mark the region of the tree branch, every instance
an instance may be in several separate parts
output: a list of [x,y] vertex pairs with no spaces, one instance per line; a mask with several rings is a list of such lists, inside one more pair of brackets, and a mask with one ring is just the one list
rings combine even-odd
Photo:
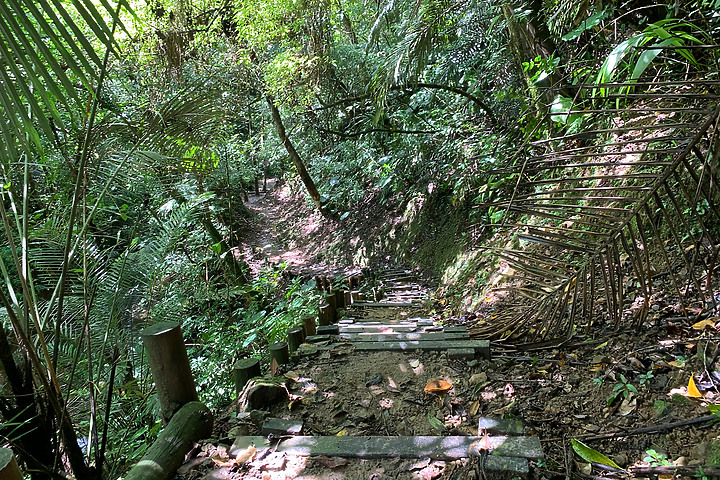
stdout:
[[[498,122],[496,117],[490,106],[481,99],[460,88],[446,85],[422,82],[410,84],[393,86],[389,90],[396,91],[412,91],[422,88],[433,89],[451,92],[464,97],[470,100],[480,107],[484,111],[487,116],[491,126],[497,126]],[[370,93],[354,96],[339,100],[328,104],[324,104],[318,108],[312,109],[312,111],[324,110],[351,103],[354,103],[372,97]]]

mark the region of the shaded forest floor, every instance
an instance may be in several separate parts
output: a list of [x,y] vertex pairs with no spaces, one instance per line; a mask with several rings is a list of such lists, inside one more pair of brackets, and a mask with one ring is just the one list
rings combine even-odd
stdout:
[[[563,347],[527,354],[509,349],[493,348],[491,360],[449,359],[446,353],[355,353],[333,357],[312,357],[284,366],[279,373],[286,376],[289,393],[304,398],[285,397],[263,411],[239,413],[234,405],[218,416],[214,438],[198,446],[199,457],[180,472],[176,479],[389,479],[432,478],[475,479],[483,475],[471,461],[390,460],[285,459],[280,466],[261,461],[242,464],[227,456],[235,435],[257,435],[266,416],[304,421],[306,435],[477,435],[478,417],[513,418],[523,420],[526,434],[539,435],[547,458],[534,465],[530,478],[570,478],[571,473],[587,479],[609,474],[591,466],[571,451],[570,439],[580,440],[614,460],[620,467],[679,465],[699,466],[720,465],[720,426],[713,422],[691,423],[696,419],[711,415],[708,406],[720,401],[717,385],[720,381],[718,317],[691,320],[679,314],[673,299],[657,299],[642,331],[579,336]],[[256,229],[247,239],[246,257],[255,270],[266,262],[287,263],[289,269],[299,274],[340,274],[354,267],[323,263],[322,250],[333,242],[335,223],[324,220],[281,186],[264,197],[252,198],[248,205],[257,215]],[[427,381],[441,378],[453,383],[453,390],[440,397],[422,392]],[[431,299],[411,315],[430,316],[437,303]],[[395,309],[387,309],[387,319],[408,313]],[[449,319],[447,323],[464,323],[463,319]]]

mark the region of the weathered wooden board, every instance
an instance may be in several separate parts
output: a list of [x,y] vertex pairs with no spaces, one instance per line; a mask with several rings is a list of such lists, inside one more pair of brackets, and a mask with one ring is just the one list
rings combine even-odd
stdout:
[[370,341],[374,342],[410,340],[433,340],[437,341],[470,339],[467,333],[439,333],[431,332],[387,333],[366,332],[362,333],[341,333],[340,339],[353,342],[358,341]]
[[[450,349],[472,348],[479,355],[485,358],[490,358],[489,340],[452,340],[438,341],[430,340],[426,341],[422,340],[407,340],[405,341],[360,342],[346,342],[354,347],[356,351],[412,351],[416,350],[429,351],[442,351]],[[331,350],[338,344],[331,345],[313,345],[313,354],[318,351]],[[304,353],[301,348],[298,352],[301,356]]]
[[[304,436],[296,436],[283,440],[277,447],[277,451],[300,456],[310,456],[321,455],[333,457],[360,458],[412,458],[455,459],[481,456],[479,447],[482,443],[489,448],[490,457],[515,457],[529,459],[539,459],[544,457],[539,437],[533,436],[489,436],[485,439],[476,436]],[[236,439],[231,448],[231,455],[235,455],[253,445],[259,449],[264,448],[266,438],[261,436],[243,436]]]
[[382,325],[381,324],[375,325],[364,325],[360,324],[356,325],[340,326],[340,334],[346,333],[369,332],[381,333],[404,332],[412,332],[421,331],[424,329],[415,325],[390,325],[386,324]]
[[379,308],[402,307],[415,307],[420,305],[416,302],[375,302],[361,301],[357,301],[352,304],[352,308],[365,308],[370,307]]

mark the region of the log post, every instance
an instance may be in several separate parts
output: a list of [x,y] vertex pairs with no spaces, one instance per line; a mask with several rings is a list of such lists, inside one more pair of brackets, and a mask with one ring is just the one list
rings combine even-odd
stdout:
[[323,325],[328,325],[332,323],[332,313],[330,305],[324,304],[319,306],[318,325],[322,326]]
[[236,392],[239,395],[249,380],[252,378],[261,376],[260,360],[256,358],[248,358],[237,361],[233,368],[233,375]]
[[335,295],[336,309],[344,309],[346,308],[345,299],[345,291],[343,290],[335,290]]
[[316,333],[316,324],[314,316],[307,316],[302,319],[304,331],[304,337],[315,335]]
[[302,327],[296,327],[289,330],[287,340],[288,348],[288,352],[291,354],[297,350],[304,340],[304,331]]
[[162,431],[156,440],[148,449],[138,464],[133,467],[124,478],[128,480],[168,480],[184,462],[185,456],[195,442],[207,438],[212,434],[213,418],[209,408],[200,402],[190,402],[181,407]]
[[346,306],[346,308],[352,304],[352,293],[350,290],[346,290],[345,292],[344,290],[344,302]]
[[23,476],[14,457],[12,450],[5,448],[0,448],[0,480],[23,480]]
[[335,292],[327,294],[324,298],[326,302],[330,307],[330,323],[337,323],[337,298]]
[[187,403],[199,400],[196,390],[179,323],[173,322],[162,322],[144,329],[140,332],[147,354],[148,361],[156,386],[161,408],[161,417],[165,425],[177,410]]
[[274,359],[278,365],[283,365],[289,361],[289,355],[288,346],[287,342],[282,341],[280,342],[276,342],[268,346],[271,363]]

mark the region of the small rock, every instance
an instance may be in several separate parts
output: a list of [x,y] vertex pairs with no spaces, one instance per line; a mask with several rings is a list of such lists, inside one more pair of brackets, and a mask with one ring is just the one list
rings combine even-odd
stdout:
[[468,360],[467,365],[470,367],[476,367],[479,363],[478,359]]
[[258,425],[262,424],[265,418],[267,417],[269,413],[261,410],[251,410],[249,419],[250,417],[251,422],[257,425]]
[[366,387],[370,387],[375,385],[379,385],[383,381],[383,377],[381,373],[377,373],[371,377],[365,384]]
[[475,374],[470,377],[470,384],[473,385],[477,385],[486,382],[488,377],[486,373],[484,372],[480,372],[482,373]]
[[622,467],[623,466],[627,465],[628,461],[628,456],[624,453],[619,453],[617,454],[612,456],[613,461],[618,465]]

